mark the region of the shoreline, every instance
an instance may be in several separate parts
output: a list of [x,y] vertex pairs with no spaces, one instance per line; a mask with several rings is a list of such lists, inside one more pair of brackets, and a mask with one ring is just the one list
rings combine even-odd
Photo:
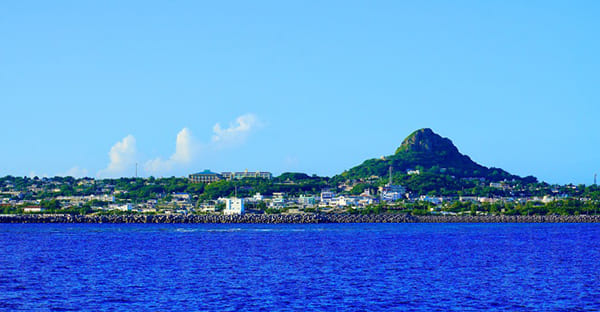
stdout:
[[380,214],[364,215],[342,214],[255,214],[233,215],[112,215],[105,216],[82,215],[34,214],[30,215],[0,215],[0,223],[89,223],[96,224],[107,223],[117,224],[132,223],[145,224],[149,223],[160,224],[245,224],[314,224],[337,223],[600,223],[600,215],[577,215],[513,216],[504,215],[490,216],[446,216],[436,215],[416,216],[404,214]]

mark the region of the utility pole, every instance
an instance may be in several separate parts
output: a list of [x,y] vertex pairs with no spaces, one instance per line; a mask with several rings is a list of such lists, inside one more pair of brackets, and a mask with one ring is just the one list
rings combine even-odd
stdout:
[[[598,214],[597,213],[598,203],[596,203],[598,202],[594,203],[594,215]],[[597,184],[597,173],[595,173],[594,176],[594,186],[598,185]]]
[[136,161],[135,168],[135,177],[137,180],[138,174],[138,164]]
[[[594,205],[594,215],[597,215],[598,202],[595,202]],[[597,173],[595,173],[594,176],[594,186],[597,186]]]

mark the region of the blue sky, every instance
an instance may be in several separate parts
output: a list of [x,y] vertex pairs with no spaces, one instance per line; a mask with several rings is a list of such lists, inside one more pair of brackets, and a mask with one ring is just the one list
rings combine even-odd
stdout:
[[181,176],[208,168],[214,171],[264,170],[273,172],[298,171],[331,176],[373,157],[392,154],[405,137],[417,128],[428,127],[453,141],[461,151],[482,165],[500,167],[518,175],[532,175],[551,183],[592,183],[594,172],[600,172],[599,90],[600,78],[599,2],[595,1],[209,1],[13,1],[0,4],[0,88],[2,148],[0,155],[0,175],[69,175],[101,177],[134,175],[136,162],[141,176]]

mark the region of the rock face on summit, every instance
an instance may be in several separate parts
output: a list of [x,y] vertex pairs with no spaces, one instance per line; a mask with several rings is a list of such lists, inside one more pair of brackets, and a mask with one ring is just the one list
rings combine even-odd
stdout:
[[396,154],[403,152],[426,152],[445,151],[449,153],[459,153],[458,149],[455,147],[450,139],[444,138],[438,135],[428,128],[424,128],[416,131],[407,137],[396,151]]
[[447,169],[451,168],[457,171],[469,171],[483,173],[489,169],[480,165],[471,160],[468,156],[461,154],[457,148],[450,139],[442,137],[428,128],[424,128],[416,131],[407,137],[396,151],[395,155],[391,156],[391,158],[397,160],[390,165],[397,166],[401,169],[405,166],[413,168],[417,166],[428,168],[436,166]]

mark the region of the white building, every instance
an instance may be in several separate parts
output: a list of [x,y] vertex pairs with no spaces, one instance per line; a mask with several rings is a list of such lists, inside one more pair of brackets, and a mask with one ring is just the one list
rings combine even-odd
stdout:
[[39,206],[30,206],[28,207],[24,207],[23,210],[26,213],[37,212],[41,212],[45,210],[43,207]]
[[281,192],[274,192],[273,195],[271,203],[272,208],[273,207],[284,207],[286,203],[285,193]]
[[253,172],[249,172],[247,168],[244,172],[223,172],[222,171],[221,176],[228,180],[240,179],[249,178],[257,178],[268,179],[268,180],[272,179],[272,174],[269,172],[263,172],[259,171]]
[[374,199],[370,196],[361,196],[358,198],[358,202],[357,205],[362,207],[370,205],[374,203]]
[[310,196],[300,195],[298,198],[298,203],[302,205],[315,205],[316,201],[316,200],[314,196]]
[[356,199],[352,197],[340,196],[336,198],[336,205],[340,207],[343,207],[352,205],[356,205]]
[[335,195],[332,191],[328,190],[323,190],[320,195],[321,201],[321,202],[325,202],[329,201],[333,199]]
[[405,193],[405,188],[399,185],[386,185],[388,186],[380,187],[381,195],[381,200],[384,201],[395,201],[402,198],[402,197]]
[[173,200],[182,201],[189,201],[191,198],[189,194],[185,193],[175,193],[171,195],[173,199]]
[[236,215],[234,214],[240,215],[244,213],[244,199],[240,198],[229,198],[225,199],[226,206],[224,210],[224,214],[227,215]]
[[256,193],[252,198],[253,201],[262,201],[264,200],[264,196],[259,193]]
[[443,198],[439,197],[431,197],[427,195],[421,195],[419,198],[420,201],[423,201],[431,203],[437,205],[441,204],[443,202]]
[[127,211],[131,211],[132,209],[133,208],[131,203],[127,203],[125,204],[111,204],[107,207],[109,207],[109,210],[114,210]]

